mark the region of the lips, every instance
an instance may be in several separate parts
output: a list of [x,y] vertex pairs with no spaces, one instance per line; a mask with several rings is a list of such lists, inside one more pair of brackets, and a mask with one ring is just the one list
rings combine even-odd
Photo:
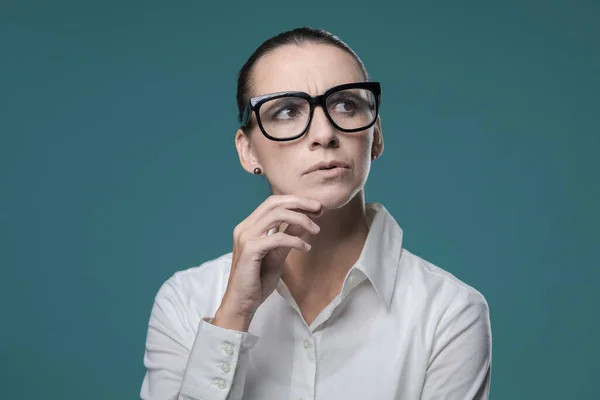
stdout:
[[346,163],[341,161],[333,160],[331,161],[325,161],[317,163],[307,170],[306,174],[321,170],[329,170],[335,168],[344,168],[348,169],[350,165]]

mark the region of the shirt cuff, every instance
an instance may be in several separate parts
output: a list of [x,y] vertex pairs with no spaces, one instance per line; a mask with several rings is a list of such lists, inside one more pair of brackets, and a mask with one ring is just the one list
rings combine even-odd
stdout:
[[254,348],[259,338],[251,333],[230,330],[212,325],[213,318],[203,318],[199,324],[198,330],[188,361],[182,385],[182,393],[198,398],[217,399],[225,400],[231,391],[233,395],[239,393],[240,399],[245,381],[247,360],[249,351]]

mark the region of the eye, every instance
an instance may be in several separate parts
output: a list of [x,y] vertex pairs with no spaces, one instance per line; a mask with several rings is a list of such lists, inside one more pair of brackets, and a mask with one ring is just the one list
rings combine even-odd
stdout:
[[286,122],[304,118],[308,113],[309,104],[303,99],[292,97],[287,97],[285,98],[275,99],[264,104],[261,110],[261,117],[267,117],[262,120],[269,120],[275,122]]
[[347,113],[351,113],[355,111],[356,107],[355,103],[353,101],[349,100],[343,100],[338,102],[334,105],[333,110],[334,112]]
[[341,116],[352,116],[361,112],[363,106],[364,100],[360,97],[360,93],[355,93],[352,91],[348,90],[346,91],[336,92],[327,99],[328,109],[332,114],[337,114]]
[[300,115],[300,111],[297,108],[293,107],[286,107],[276,111],[273,116],[274,119],[277,119],[284,120],[296,118]]

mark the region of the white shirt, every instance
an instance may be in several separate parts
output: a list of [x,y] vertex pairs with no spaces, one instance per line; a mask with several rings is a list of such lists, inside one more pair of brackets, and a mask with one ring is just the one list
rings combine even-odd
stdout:
[[141,399],[250,400],[336,400],[394,399],[411,400],[449,399],[454,400],[487,399],[490,386],[491,362],[491,333],[488,304],[482,294],[450,274],[402,248],[403,231],[382,204],[370,203],[366,206],[370,229],[360,257],[348,273],[338,296],[308,326],[283,281],[259,308],[247,332],[238,332],[217,327],[209,323],[219,306],[227,285],[231,262],[231,253],[175,274],[162,285],[156,296],[149,323],[144,361],[147,370],[141,388]]

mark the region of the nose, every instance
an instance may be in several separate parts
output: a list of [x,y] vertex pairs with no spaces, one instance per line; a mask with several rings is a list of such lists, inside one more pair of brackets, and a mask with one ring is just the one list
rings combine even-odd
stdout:
[[315,107],[312,120],[306,134],[307,138],[310,142],[311,149],[319,147],[338,147],[339,143],[338,132],[336,128],[331,124],[321,107]]

